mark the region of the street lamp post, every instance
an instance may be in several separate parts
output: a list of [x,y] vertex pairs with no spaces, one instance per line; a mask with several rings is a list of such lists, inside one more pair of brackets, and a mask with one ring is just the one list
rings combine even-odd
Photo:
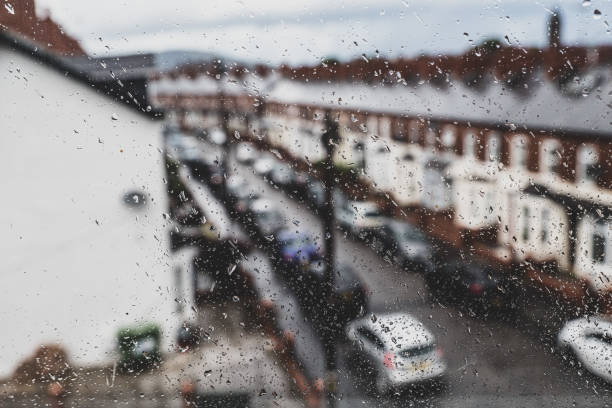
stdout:
[[[334,227],[335,221],[333,195],[335,180],[334,151],[339,138],[337,121],[332,116],[332,112],[328,110],[325,115],[325,129],[321,139],[326,152],[326,157],[323,164],[324,195],[323,228],[324,252],[326,269],[325,280],[325,300],[330,299],[334,286],[335,272],[335,244]],[[335,407],[335,398],[334,393],[336,385],[336,349],[334,331],[336,322],[332,315],[336,311],[329,307],[331,312],[327,317],[328,324],[324,329],[322,334],[324,346],[326,371],[326,398],[328,407]]]

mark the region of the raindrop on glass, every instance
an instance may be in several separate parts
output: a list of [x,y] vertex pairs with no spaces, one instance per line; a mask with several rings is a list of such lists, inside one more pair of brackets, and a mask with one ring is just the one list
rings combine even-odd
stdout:
[[228,275],[231,275],[235,270],[237,266],[238,265],[232,264],[228,267]]
[[596,19],[600,19],[602,15],[601,11],[597,9],[595,9],[593,13],[593,18]]

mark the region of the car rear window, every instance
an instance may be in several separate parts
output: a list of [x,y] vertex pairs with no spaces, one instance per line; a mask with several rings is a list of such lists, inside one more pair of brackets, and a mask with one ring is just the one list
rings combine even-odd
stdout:
[[428,344],[426,345],[422,345],[415,347],[402,350],[398,353],[401,357],[408,358],[416,357],[426,355],[434,351],[435,347],[435,344]]

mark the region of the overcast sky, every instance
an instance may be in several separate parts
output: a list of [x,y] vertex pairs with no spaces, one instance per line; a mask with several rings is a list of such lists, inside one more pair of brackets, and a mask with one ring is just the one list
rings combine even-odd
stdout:
[[312,0],[305,2],[262,0],[177,0],[161,2],[146,0],[109,0],[101,1],[65,0],[36,0],[39,11],[49,10],[54,18],[63,25],[67,32],[80,39],[87,51],[95,55],[172,50],[209,51],[246,61],[272,63],[312,63],[329,56],[345,59],[378,50],[381,54],[391,56],[405,55],[412,56],[422,52],[430,53],[459,52],[485,38],[508,36],[511,43],[526,45],[544,45],[546,37],[546,21],[554,7],[560,8],[563,16],[563,41],[568,44],[611,44],[612,0],[515,0],[336,0]]

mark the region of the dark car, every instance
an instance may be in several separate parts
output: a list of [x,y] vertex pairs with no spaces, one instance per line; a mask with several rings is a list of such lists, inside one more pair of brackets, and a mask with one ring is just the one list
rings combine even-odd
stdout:
[[315,209],[319,209],[323,208],[325,201],[325,191],[323,183],[318,180],[314,177],[310,176],[308,180],[305,184],[304,198],[307,204],[311,207]]
[[[297,275],[293,277],[294,286],[297,290],[297,295],[306,311],[308,316],[321,327],[333,330],[337,335],[341,335],[347,323],[358,317],[363,316],[367,311],[367,288],[356,273],[350,266],[340,265],[334,273],[334,286],[330,292],[326,286],[325,276],[327,268],[321,260],[310,264],[299,271]],[[320,296],[327,291],[330,293],[326,298]]]
[[235,216],[243,216],[248,210],[251,202],[257,200],[260,196],[253,187],[248,184],[244,178],[237,176],[232,176],[226,180],[225,185],[227,196],[226,202],[229,208],[230,215]]
[[502,307],[505,302],[505,292],[500,282],[496,269],[481,263],[465,259],[453,259],[442,261],[425,274],[426,283],[434,295],[442,300],[446,300],[467,307],[478,307],[485,310]]
[[280,188],[288,188],[292,187],[295,179],[295,171],[290,167],[292,166],[280,161],[275,162],[273,167],[269,174],[269,177],[272,182],[275,185]]
[[320,245],[318,245],[313,236],[307,233],[297,233],[291,229],[281,229],[276,235],[276,240],[280,257],[285,263],[294,266],[308,264],[313,260],[320,259],[322,254]]
[[275,239],[275,234],[285,227],[287,225],[281,213],[276,206],[275,203],[270,200],[261,198],[250,202],[248,211],[250,217],[249,228],[254,230],[259,236],[271,242]]
[[432,267],[432,256],[433,248],[426,235],[410,223],[390,219],[385,221],[383,226],[377,230],[371,241],[371,245],[381,256],[385,256],[404,267],[412,267],[421,270]]
[[192,172],[193,176],[200,182],[209,186],[214,192],[223,190],[224,182],[225,162],[223,158],[209,154],[205,154],[195,159],[184,160],[184,162]]

